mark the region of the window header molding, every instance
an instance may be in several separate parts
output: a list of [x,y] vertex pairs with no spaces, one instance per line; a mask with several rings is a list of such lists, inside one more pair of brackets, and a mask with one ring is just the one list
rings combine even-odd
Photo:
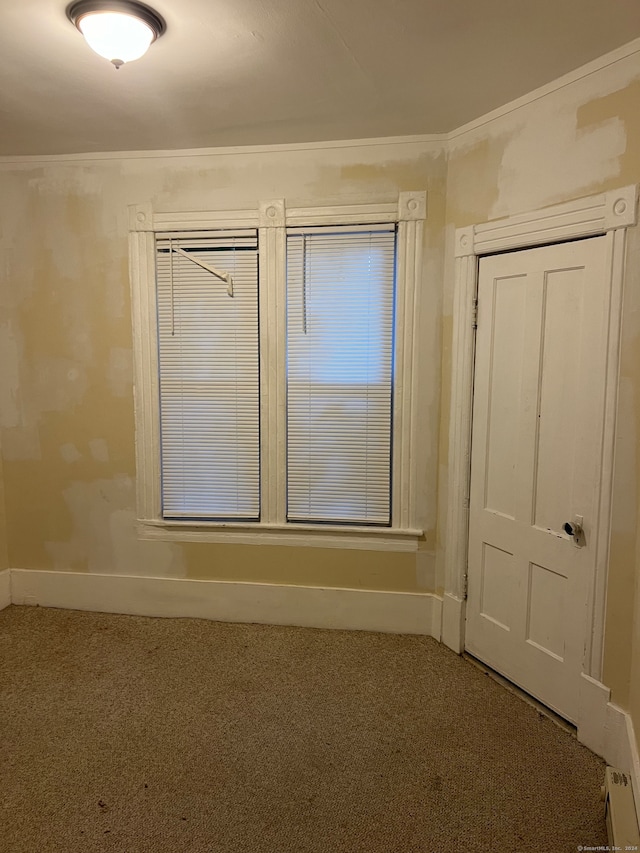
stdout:
[[534,213],[529,212],[457,229],[455,235],[455,258],[478,256],[494,252],[586,237],[592,235],[603,234],[610,230],[632,226],[637,222],[638,188],[636,184],[619,189],[558,204]]
[[208,211],[160,212],[154,210],[151,204],[129,205],[129,230],[133,232],[149,232],[201,230],[213,230],[223,228],[282,228],[288,226],[370,224],[389,222],[417,222],[426,220],[427,210],[427,191],[399,192],[397,202],[352,204],[312,207],[286,207],[285,198],[260,201],[255,209]]

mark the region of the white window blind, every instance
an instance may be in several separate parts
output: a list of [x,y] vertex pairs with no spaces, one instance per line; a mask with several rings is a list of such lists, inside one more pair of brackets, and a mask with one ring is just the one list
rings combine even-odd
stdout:
[[385,225],[354,228],[289,229],[287,240],[287,512],[289,521],[390,524],[394,286],[395,272],[395,226]]
[[[258,520],[260,513],[258,285],[257,234],[253,232],[215,233],[197,239],[159,235],[157,242],[157,287],[162,486],[162,512],[164,518]],[[222,280],[211,270],[231,275],[231,281]]]

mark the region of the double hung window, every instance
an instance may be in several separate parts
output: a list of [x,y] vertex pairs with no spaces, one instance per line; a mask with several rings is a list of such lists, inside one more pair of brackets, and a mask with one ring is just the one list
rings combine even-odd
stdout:
[[355,536],[365,548],[370,533],[415,539],[415,481],[411,469],[415,429],[411,400],[415,382],[415,315],[425,194],[413,193],[396,205],[286,211],[283,202],[264,203],[259,211],[201,214],[155,214],[146,208],[132,208],[131,261],[136,352],[138,508],[141,531],[168,537],[244,541],[271,533],[274,542],[303,534],[314,539]]

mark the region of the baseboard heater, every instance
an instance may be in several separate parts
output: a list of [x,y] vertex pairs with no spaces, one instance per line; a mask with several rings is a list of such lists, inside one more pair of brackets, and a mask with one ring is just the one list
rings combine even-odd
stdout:
[[629,774],[612,767],[607,767],[605,773],[605,783],[602,790],[602,795],[605,802],[605,816],[610,850],[640,850],[640,837],[631,778]]

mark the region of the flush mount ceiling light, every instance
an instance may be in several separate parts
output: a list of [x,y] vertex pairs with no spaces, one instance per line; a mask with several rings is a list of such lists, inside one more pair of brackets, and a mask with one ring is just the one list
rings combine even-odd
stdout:
[[137,59],[144,55],[152,42],[165,32],[166,24],[159,14],[149,7],[134,0],[79,0],[67,7],[67,16],[83,35],[89,45],[96,53],[112,62],[117,69],[123,64]]

